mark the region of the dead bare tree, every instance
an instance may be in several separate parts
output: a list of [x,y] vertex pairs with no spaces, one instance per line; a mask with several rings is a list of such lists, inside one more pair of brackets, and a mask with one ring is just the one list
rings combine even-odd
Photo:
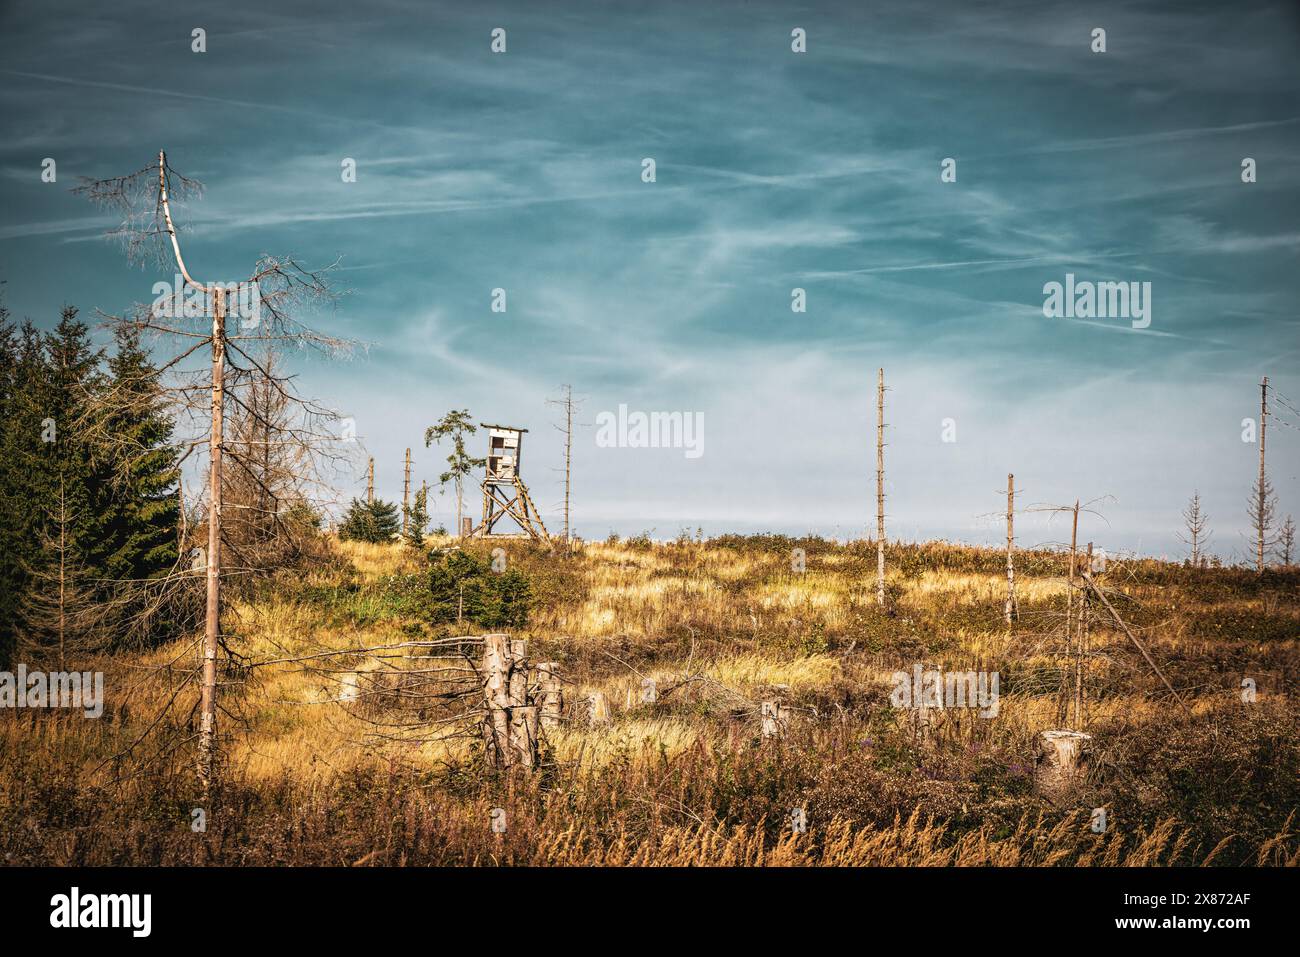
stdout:
[[1204,512],[1199,496],[1199,492],[1195,492],[1182,514],[1187,534],[1185,538],[1181,533],[1178,538],[1190,547],[1190,562],[1193,567],[1200,567],[1203,560],[1202,551],[1211,536],[1207,531],[1208,516]]
[[1288,514],[1281,528],[1278,538],[1278,553],[1283,567],[1291,567],[1294,555],[1294,538],[1296,528],[1292,516]]
[[573,431],[573,414],[582,403],[574,399],[571,385],[561,386],[562,396],[558,399],[547,400],[549,404],[560,407],[564,413],[566,423],[562,426],[554,426],[565,436],[564,495],[563,507],[564,519],[563,539],[567,550],[571,541],[570,511],[571,497],[571,458]]
[[1259,460],[1256,486],[1248,503],[1248,515],[1256,535],[1256,571],[1261,575],[1265,569],[1266,549],[1275,542],[1270,536],[1275,518],[1275,496],[1266,472],[1266,439],[1268,415],[1268,396],[1269,386],[1268,377],[1264,376],[1261,381],[1261,406],[1259,428]]
[[[1072,509],[1072,521],[1069,558],[1069,586],[1067,592],[1067,617],[1066,622],[1067,644],[1067,653],[1074,662],[1076,685],[1082,685],[1081,631],[1076,629],[1076,605],[1075,599],[1076,579],[1078,568],[1078,520],[1080,504],[1077,498]],[[1076,730],[1082,730],[1080,711],[1076,710],[1074,726]],[[1076,687],[1076,694],[1071,700],[1082,700],[1082,688]],[[1082,625],[1082,607],[1077,614],[1080,629]],[[1069,713],[1069,700],[1066,708],[1067,720]]]
[[[250,570],[248,566],[225,567],[224,493],[231,485],[227,469],[233,467],[242,486],[252,488],[258,527],[280,515],[276,476],[327,453],[334,439],[327,426],[337,415],[296,393],[294,377],[278,370],[272,353],[289,345],[335,353],[347,348],[347,342],[315,333],[294,317],[301,307],[332,298],[326,279],[327,270],[308,270],[293,259],[262,256],[244,282],[202,282],[192,276],[183,257],[171,206],[201,192],[201,185],[176,173],[161,150],[156,161],[129,175],[100,180],[85,180],[76,192],[122,215],[121,225],[111,233],[124,241],[130,261],[140,261],[151,255],[177,269],[180,288],[121,317],[107,317],[110,324],[121,324],[181,343],[158,370],[176,380],[167,389],[180,417],[203,423],[184,447],[183,461],[206,445],[208,454],[206,549],[199,565],[206,577],[205,625],[201,651],[200,720],[197,771],[205,795],[212,785],[216,758],[218,653],[226,644],[221,630],[222,576]],[[233,430],[227,435],[227,411],[234,411]],[[239,321],[232,326],[232,305]],[[272,456],[281,464],[272,472]],[[197,362],[206,351],[210,360]]]
[[[1077,500],[1069,506],[1033,505],[1028,511],[1070,515],[1071,532],[1066,561],[1066,602],[1063,633],[1063,658],[1068,663],[1062,673],[1057,708],[1058,720],[1065,725],[1072,724],[1075,730],[1081,730],[1085,719],[1088,665],[1093,653],[1088,645],[1092,614],[1088,590],[1093,570],[1093,544],[1088,542],[1084,563],[1080,563],[1078,531],[1080,514],[1101,515],[1092,506],[1111,497],[1105,496],[1084,504]],[[1047,637],[1060,636],[1055,630]]]
[[259,365],[245,368],[239,361],[231,365],[230,399],[232,427],[225,447],[231,467],[225,470],[223,500],[231,513],[223,524],[223,545],[231,550],[244,576],[295,563],[311,545],[323,508],[334,500],[332,478],[326,467],[343,471],[352,461],[325,431],[330,418],[283,387],[289,378],[283,371],[282,351],[268,343],[258,355]]
[[876,584],[877,604],[883,608],[886,602],[885,581],[885,552],[884,473],[884,398],[885,388],[883,367],[878,372],[877,407],[877,525],[876,537],[877,557],[877,580]]
[[410,512],[410,481],[411,451],[408,446],[405,451],[403,495],[402,506],[402,534],[404,538],[408,533]]
[[1276,498],[1270,480],[1265,476],[1260,476],[1247,503],[1247,512],[1250,523],[1256,535],[1256,571],[1261,575],[1266,565],[1268,551],[1277,543],[1273,533],[1276,509]]
[[1006,559],[1007,581],[1007,594],[1004,611],[1004,620],[1009,626],[1018,615],[1018,610],[1015,591],[1014,554],[1014,504],[1015,496],[1014,475],[1009,472],[1007,486],[1007,507],[1006,511],[1007,533]]

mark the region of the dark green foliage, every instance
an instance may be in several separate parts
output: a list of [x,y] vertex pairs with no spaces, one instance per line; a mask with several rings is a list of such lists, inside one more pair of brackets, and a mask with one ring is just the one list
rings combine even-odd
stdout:
[[16,337],[5,322],[5,363],[11,373],[0,417],[4,422],[0,491],[5,519],[2,565],[4,621],[0,623],[0,656],[8,661],[21,637],[23,615],[19,612],[32,588],[38,587],[52,558],[48,548],[54,519],[62,510],[79,518],[61,530],[67,556],[89,576],[101,570],[105,551],[97,511],[104,493],[103,473],[95,468],[78,426],[83,422],[93,393],[105,384],[98,367],[103,355],[91,348],[86,325],[76,320],[76,309],[66,306],[53,333],[42,333],[26,322]]
[[39,438],[39,420],[30,401],[31,388],[40,380],[39,373],[42,363],[36,330],[28,323],[19,333],[8,321],[8,312],[0,305],[0,666],[7,666],[12,655],[18,606],[28,578],[27,564],[38,540],[35,513],[24,503],[28,493],[32,456]]
[[424,533],[429,520],[427,505],[427,489],[422,488],[416,492],[412,506],[408,509],[406,514],[407,524],[406,532],[404,537],[407,544],[413,548],[422,548],[424,544]]
[[[113,598],[116,612],[128,616],[135,610],[130,592],[139,582],[163,574],[176,562],[178,451],[171,443],[172,424],[164,409],[157,374],[135,336],[119,335],[115,354],[106,364],[74,307],[65,307],[54,331],[43,334],[29,322],[16,330],[0,306],[0,532],[0,664],[12,657],[26,616],[19,609],[49,603],[49,596],[28,593],[51,588],[53,566],[62,566],[65,588],[103,605]],[[75,580],[66,580],[70,569],[75,569]]]
[[109,362],[112,396],[103,413],[103,430],[108,440],[97,454],[103,464],[111,467],[103,510],[106,554],[104,568],[109,578],[139,581],[158,576],[174,565],[178,555],[177,529],[180,509],[178,490],[180,472],[177,462],[178,449],[172,444],[173,423],[163,408],[163,396],[154,366],[140,345],[138,333],[119,327],[116,336],[116,353]]
[[444,487],[450,482],[455,485],[457,502],[456,533],[460,532],[464,482],[474,469],[485,466],[487,459],[469,455],[465,445],[465,436],[475,434],[477,430],[467,409],[450,411],[436,424],[426,429],[425,438],[426,448],[447,438],[452,438],[453,451],[447,458],[448,470],[439,475],[439,484]]
[[471,553],[457,549],[431,555],[432,567],[429,574],[430,594],[430,614],[434,623],[467,622],[486,628],[522,627],[526,626],[533,593],[528,578],[511,567],[494,572],[492,562],[475,556]]
[[339,539],[360,541],[372,543],[387,543],[399,534],[400,526],[397,504],[376,499],[368,503],[354,497],[339,531]]
[[287,529],[292,533],[302,536],[311,536],[319,532],[322,522],[322,517],[312,506],[309,502],[300,499],[292,503],[285,512],[282,520]]

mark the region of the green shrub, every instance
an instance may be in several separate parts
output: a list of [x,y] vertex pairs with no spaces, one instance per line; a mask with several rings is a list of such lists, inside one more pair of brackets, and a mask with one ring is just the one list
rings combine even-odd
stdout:
[[376,499],[369,502],[354,498],[339,531],[339,539],[344,540],[353,540],[374,543],[388,543],[398,534],[400,527],[396,504]]
[[429,613],[433,623],[470,622],[484,628],[522,627],[527,624],[532,598],[532,591],[528,578],[514,568],[494,572],[492,562],[466,551],[455,549],[429,553],[432,565],[429,575]]

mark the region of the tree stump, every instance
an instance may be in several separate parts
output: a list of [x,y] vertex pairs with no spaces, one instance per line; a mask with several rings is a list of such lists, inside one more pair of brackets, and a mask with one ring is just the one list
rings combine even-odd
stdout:
[[513,754],[511,763],[531,768],[536,764],[537,748],[538,709],[529,703],[528,682],[527,640],[513,638],[510,642],[511,666],[509,682],[510,744]]
[[511,706],[510,738],[514,764],[530,769],[536,766],[539,742],[538,729],[539,710],[537,706]]
[[783,737],[788,724],[788,708],[776,701],[763,701],[761,708],[761,734],[763,738],[776,738]]
[[539,689],[541,730],[545,732],[558,728],[562,719],[563,701],[564,703],[562,685],[558,676],[558,664],[554,662],[543,662],[536,665]]
[[510,646],[508,635],[486,635],[484,639],[484,652],[482,670],[484,682],[484,700],[486,711],[484,722],[484,735],[490,761],[496,765],[508,764],[510,751],[509,740],[509,692]]
[[596,691],[589,694],[589,723],[594,726],[608,724],[610,720],[610,710],[607,698],[604,692]]
[[1091,741],[1091,736],[1085,733],[1068,730],[1047,730],[1040,735],[1040,753],[1035,772],[1035,786],[1038,793],[1056,805],[1064,803],[1079,783],[1085,770],[1085,754]]
[[351,704],[357,701],[360,695],[359,680],[359,675],[355,672],[348,672],[343,675],[340,681],[340,688],[339,701],[344,704]]
[[483,732],[490,761],[501,767],[521,766],[527,768],[535,767],[537,762],[538,708],[529,702],[527,644],[523,639],[512,639],[505,635],[486,635],[484,639],[483,669],[485,714]]

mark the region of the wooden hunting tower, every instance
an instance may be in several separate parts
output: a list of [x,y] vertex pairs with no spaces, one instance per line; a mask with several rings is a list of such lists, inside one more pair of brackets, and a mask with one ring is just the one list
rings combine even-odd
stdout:
[[[489,446],[486,458],[486,472],[482,483],[483,497],[482,523],[470,533],[474,536],[485,538],[510,538],[529,537],[549,544],[550,537],[532,501],[527,488],[520,476],[520,460],[523,436],[528,430],[483,423],[479,425],[487,430]],[[496,530],[497,523],[508,517],[520,528],[518,532],[500,532]]]

